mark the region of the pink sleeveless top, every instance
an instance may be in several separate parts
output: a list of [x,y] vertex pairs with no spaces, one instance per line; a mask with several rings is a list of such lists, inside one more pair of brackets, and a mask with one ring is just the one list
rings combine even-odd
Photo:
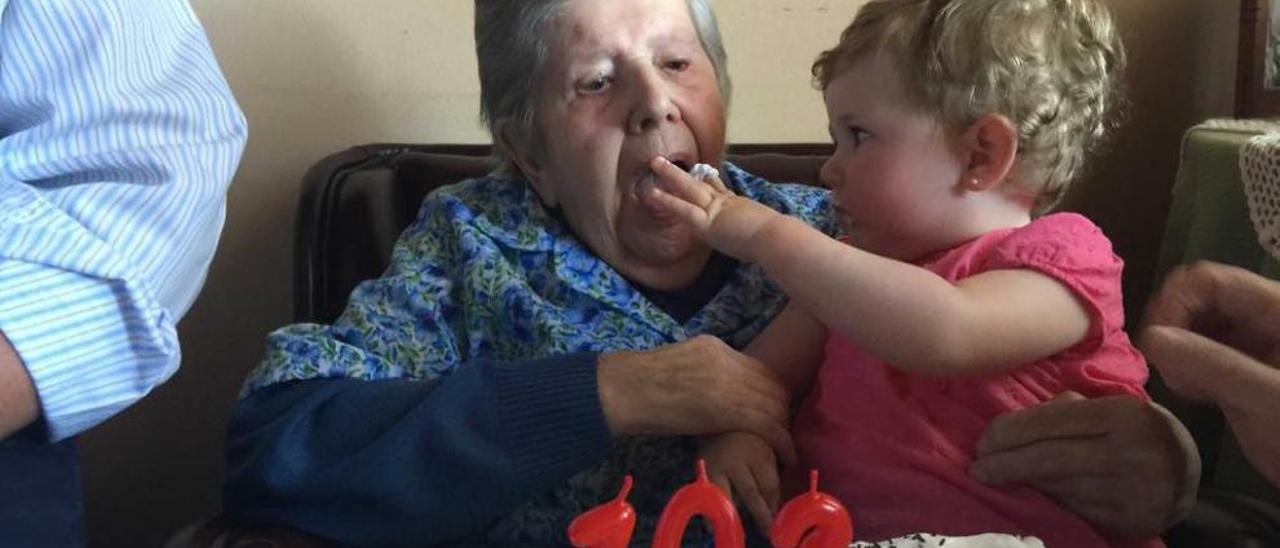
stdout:
[[988,270],[1031,269],[1052,277],[1071,289],[1084,305],[1092,321],[1086,337],[1070,349],[1036,362],[981,376],[942,378],[903,373],[834,334],[827,340],[825,361],[795,420],[794,437],[801,454],[801,470],[819,469],[822,489],[838,497],[852,512],[857,540],[880,540],[917,532],[958,535],[992,532],[1038,536],[1048,547],[1164,546],[1159,540],[1114,543],[1093,529],[1087,522],[1032,488],[1023,486],[988,487],[971,478],[966,469],[975,456],[977,440],[996,416],[1048,400],[1065,390],[1074,390],[1088,397],[1125,394],[1147,399],[1143,386],[1148,376],[1145,361],[1122,330],[1124,320],[1121,293],[1122,263],[1101,231],[1086,218],[1075,214],[1053,214],[1019,228],[991,232],[958,247],[926,258],[920,265],[953,282]]

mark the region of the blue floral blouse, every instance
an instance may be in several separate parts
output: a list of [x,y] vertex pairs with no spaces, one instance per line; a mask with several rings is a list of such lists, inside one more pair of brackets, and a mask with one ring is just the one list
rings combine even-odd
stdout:
[[[272,384],[305,379],[342,377],[371,380],[397,378],[428,380],[447,375],[476,359],[519,361],[573,353],[650,349],[702,334],[718,336],[737,349],[745,345],[781,310],[786,298],[756,265],[741,265],[709,302],[684,323],[674,320],[580,242],[558,218],[546,211],[533,191],[521,180],[492,176],[445,186],[426,197],[417,218],[399,238],[384,276],[358,285],[346,309],[333,325],[297,324],[276,330],[268,338],[265,359],[248,378],[242,396]],[[560,488],[542,494],[496,524],[478,542],[509,545],[548,544],[564,537],[563,526],[580,512],[615,496],[624,474],[633,474],[638,488],[629,499],[639,513],[635,542],[645,544],[670,494],[693,477],[692,459],[696,446],[692,438],[617,438],[613,458],[576,475]],[[738,193],[805,220],[829,234],[835,231],[826,190],[797,184],[773,185],[728,163],[723,171],[726,184]]]

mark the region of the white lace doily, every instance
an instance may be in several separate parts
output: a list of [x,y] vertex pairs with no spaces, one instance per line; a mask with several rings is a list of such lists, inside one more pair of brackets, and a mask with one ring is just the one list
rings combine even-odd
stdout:
[[1211,129],[1255,133],[1269,133],[1280,132],[1280,121],[1272,120],[1215,118],[1206,120],[1197,127]]
[[1251,219],[1258,237],[1259,244],[1274,257],[1280,258],[1280,132],[1273,128],[1270,132],[1249,139],[1241,151],[1239,162]]

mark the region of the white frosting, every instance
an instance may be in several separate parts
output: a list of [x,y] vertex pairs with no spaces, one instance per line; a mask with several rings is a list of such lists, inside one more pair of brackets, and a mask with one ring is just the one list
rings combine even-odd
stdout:
[[697,163],[690,170],[690,175],[705,182],[711,177],[719,178],[719,174],[718,170],[706,164],[701,163]]
[[1035,537],[1020,537],[1004,534],[993,533],[962,537],[955,537],[927,534],[921,533],[878,542],[854,542],[850,548],[932,548],[936,547],[949,548],[1045,548],[1043,543]]

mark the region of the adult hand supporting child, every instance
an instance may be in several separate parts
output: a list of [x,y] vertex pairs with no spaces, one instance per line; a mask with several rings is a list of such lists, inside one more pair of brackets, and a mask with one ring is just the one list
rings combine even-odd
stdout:
[[1095,524],[1127,537],[1155,536],[1186,516],[1194,501],[1200,473],[1199,456],[1190,434],[1167,409],[1126,395],[1091,399],[1068,391],[1047,402],[1021,411],[1000,416],[991,424],[978,444],[978,456],[970,470],[983,483],[996,484],[1024,482],[1038,489]]
[[758,360],[734,350],[716,337],[702,335],[663,347],[641,351],[622,351],[601,355],[598,376],[603,414],[610,431],[617,435],[653,435],[708,434],[733,431],[750,432],[777,453],[784,462],[796,462],[795,449],[788,431],[789,397],[776,377]]

